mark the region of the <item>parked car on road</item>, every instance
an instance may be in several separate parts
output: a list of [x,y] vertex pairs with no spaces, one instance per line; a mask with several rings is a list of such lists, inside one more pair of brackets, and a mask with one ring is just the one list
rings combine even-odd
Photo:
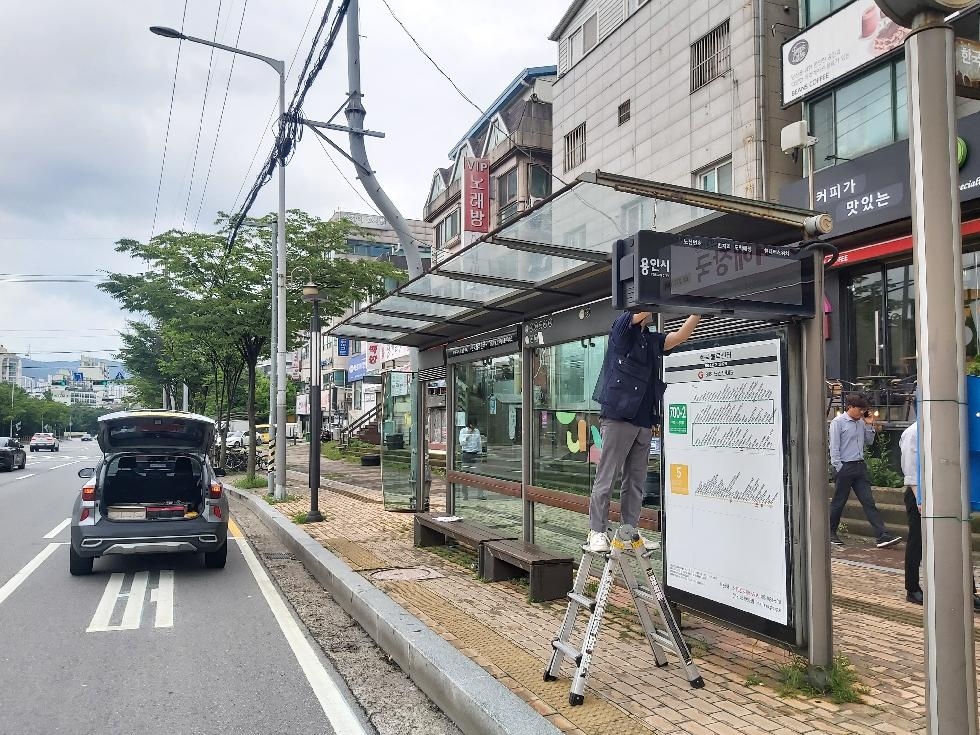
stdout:
[[84,442],[87,441],[92,441],[93,437],[88,433],[84,433],[80,438],[80,440]]
[[0,437],[0,467],[9,471],[16,469],[23,469],[26,465],[26,454],[20,441],[15,438],[5,437]]
[[[251,442],[251,437],[248,431],[230,431],[226,437],[226,446],[230,448],[241,448],[248,447]],[[260,437],[258,444],[262,444],[261,435],[259,435]]]
[[60,448],[60,443],[56,436],[52,433],[35,433],[30,440],[29,447],[31,452],[35,452],[44,449],[55,452],[58,452]]
[[87,480],[75,501],[71,519],[71,542],[69,552],[69,571],[74,576],[92,573],[94,559],[104,555],[173,552],[203,553],[205,568],[224,568],[227,554],[228,502],[218,477],[224,474],[223,470],[213,468],[208,455],[215,438],[215,424],[211,419],[195,414],[171,411],[125,411],[100,417],[97,439],[104,456],[97,466],[79,469],[78,476]]

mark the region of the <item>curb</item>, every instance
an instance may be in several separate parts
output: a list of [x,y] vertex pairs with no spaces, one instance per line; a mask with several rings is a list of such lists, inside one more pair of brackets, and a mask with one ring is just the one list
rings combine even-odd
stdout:
[[561,731],[511,691],[394,601],[300,529],[275,508],[241,490],[225,485],[226,491],[249,506],[319,582],[326,587],[334,598],[435,704],[467,735],[561,735]]

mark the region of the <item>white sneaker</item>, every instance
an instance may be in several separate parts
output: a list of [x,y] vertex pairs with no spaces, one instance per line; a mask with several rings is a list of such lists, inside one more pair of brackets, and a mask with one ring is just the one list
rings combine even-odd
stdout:
[[641,534],[639,534],[641,540],[642,540],[645,550],[649,551],[651,550],[655,550],[660,548],[660,543],[657,541],[649,539],[645,537]]
[[608,553],[610,550],[609,540],[605,533],[597,532],[590,530],[587,537],[586,548],[589,552],[596,553]]

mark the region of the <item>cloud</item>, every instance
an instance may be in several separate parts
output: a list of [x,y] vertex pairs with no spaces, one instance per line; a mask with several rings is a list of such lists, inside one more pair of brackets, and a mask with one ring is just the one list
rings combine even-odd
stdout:
[[[195,224],[208,231],[218,210],[231,211],[241,188],[250,186],[256,170],[245,176],[258,145],[258,163],[268,154],[271,137],[264,129],[276,107],[276,78],[272,70],[252,59],[239,57],[228,85],[232,55],[189,43],[181,44],[173,111],[169,112],[178,43],[149,34],[149,25],[180,26],[184,4],[178,1],[54,0],[42,3],[7,4],[0,66],[16,72],[5,75],[5,101],[0,113],[0,244],[4,249],[4,273],[93,273],[105,270],[138,271],[139,265],[113,251],[114,238],[147,238],[154,231]],[[386,132],[384,140],[368,139],[369,160],[390,197],[407,217],[419,217],[435,167],[446,165],[448,151],[479,116],[420,53],[379,0],[361,0],[362,82],[368,127]],[[556,50],[546,37],[567,6],[567,2],[388,0],[396,14],[449,75],[481,108],[488,106],[523,68],[554,63]],[[125,317],[93,284],[1,284],[0,324],[30,329],[78,328],[79,343],[67,347],[117,347],[85,329],[121,327]],[[309,3],[249,0],[238,46],[296,63],[286,89],[290,97],[326,0]],[[287,204],[326,218],[337,210],[368,211],[368,207],[337,172],[313,135],[305,133],[287,170]],[[312,119],[327,119],[343,102],[348,87],[344,33],[306,101],[303,112]],[[218,0],[189,0],[184,32],[211,39],[215,28]],[[222,0],[218,40],[233,45],[245,0]],[[25,352],[29,335],[0,329],[0,343]],[[275,182],[260,194],[255,213],[275,210]],[[352,165],[332,150],[333,159],[361,194]],[[158,204],[157,190],[169,113],[170,133]],[[215,135],[227,83],[228,99],[216,148]],[[202,108],[209,61],[213,61],[207,104]],[[346,135],[331,132],[331,138],[346,148]],[[313,22],[301,41],[312,8]]]

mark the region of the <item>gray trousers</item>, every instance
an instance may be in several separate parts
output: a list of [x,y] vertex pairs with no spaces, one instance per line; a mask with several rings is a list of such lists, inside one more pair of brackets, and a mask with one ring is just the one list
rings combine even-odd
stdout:
[[622,475],[620,498],[622,523],[635,527],[638,523],[646,479],[652,433],[652,429],[648,427],[639,427],[624,421],[602,418],[600,422],[602,449],[590,498],[589,524],[592,531],[605,532],[608,526],[609,508],[613,485],[617,474]]

